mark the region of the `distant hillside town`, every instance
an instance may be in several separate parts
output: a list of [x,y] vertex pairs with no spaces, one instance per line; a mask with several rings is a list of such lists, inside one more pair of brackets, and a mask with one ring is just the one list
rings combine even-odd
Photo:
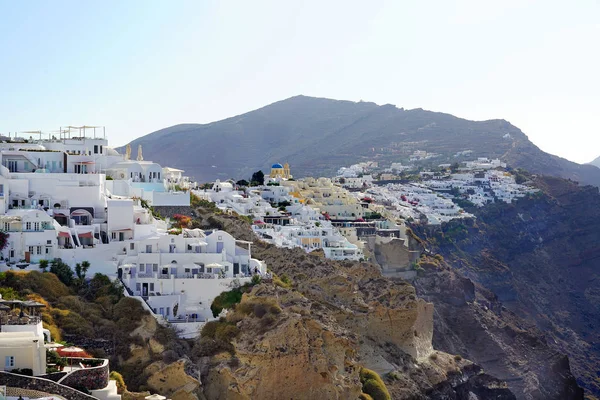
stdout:
[[[63,265],[73,268],[85,265],[85,272],[105,274],[122,283],[126,296],[135,299],[161,324],[175,327],[180,337],[195,338],[205,323],[221,316],[210,305],[222,293],[250,282],[257,277],[270,278],[266,263],[252,257],[252,242],[239,240],[223,230],[191,228],[191,202],[210,204],[219,212],[240,216],[250,222],[256,238],[282,248],[300,248],[333,260],[371,260],[381,266],[383,275],[411,279],[415,277],[416,262],[423,251],[409,228],[410,224],[437,225],[457,219],[474,218],[472,211],[496,202],[509,203],[537,192],[518,171],[511,171],[501,160],[484,158],[463,159],[474,156],[470,150],[459,152],[455,163],[431,165],[437,154],[417,150],[409,157],[407,166],[397,162],[385,165],[377,161],[367,161],[342,168],[332,177],[294,179],[290,164],[275,162],[267,175],[257,170],[248,181],[219,180],[201,185],[186,177],[183,170],[167,167],[144,159],[142,145],[138,146],[135,157],[129,145],[122,155],[109,146],[103,128],[82,126],[62,129],[55,135],[25,138],[8,137],[0,143],[0,271],[33,271]],[[7,362],[3,371],[30,367],[38,377],[47,374],[43,355],[29,362],[20,359],[18,352],[44,352],[43,343],[52,346],[49,333],[43,330],[37,309],[41,304],[20,304],[0,301],[0,306],[11,310],[2,321],[0,340]],[[98,398],[117,399],[113,384],[107,380],[92,386]],[[160,210],[185,210],[168,218],[161,217]],[[21,340],[19,335],[35,336],[36,347]],[[15,307],[21,310],[15,318]]]

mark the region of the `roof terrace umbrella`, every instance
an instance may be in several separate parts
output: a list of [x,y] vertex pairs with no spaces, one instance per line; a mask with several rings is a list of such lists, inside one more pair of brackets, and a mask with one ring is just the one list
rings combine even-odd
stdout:
[[89,357],[85,350],[81,348],[72,346],[70,347],[64,347],[57,351],[61,356],[72,357]]
[[222,265],[218,263],[211,263],[205,266],[208,268],[223,268],[223,265]]

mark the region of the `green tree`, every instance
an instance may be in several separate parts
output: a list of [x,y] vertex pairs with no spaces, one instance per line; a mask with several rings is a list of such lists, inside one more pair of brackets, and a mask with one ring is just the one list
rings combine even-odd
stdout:
[[86,274],[91,264],[87,261],[83,261],[82,263],[77,263],[75,268],[76,276],[77,274],[77,278],[82,284],[85,280],[86,276]]
[[68,264],[64,263],[60,258],[55,258],[51,263],[50,272],[56,275],[61,282],[68,286],[72,286],[74,279],[74,275],[73,271]]
[[264,173],[260,170],[258,171],[253,173],[251,180],[251,182],[256,184],[257,185],[263,185],[264,183]]
[[243,187],[247,187],[249,184],[249,182],[245,180],[241,179],[243,180],[238,180],[236,183],[237,186]]
[[49,265],[49,261],[44,259],[43,259],[39,261],[39,267],[43,272],[47,272],[47,269]]

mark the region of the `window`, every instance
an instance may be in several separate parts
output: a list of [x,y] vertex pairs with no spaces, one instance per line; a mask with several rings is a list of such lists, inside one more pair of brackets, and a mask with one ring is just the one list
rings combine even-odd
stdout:
[[9,231],[10,229],[10,223],[6,222],[4,222],[4,231]]
[[154,291],[155,290],[154,287],[154,283],[150,283],[149,286],[150,291]]
[[42,253],[42,246],[37,246],[36,250],[38,255],[41,255]]
[[139,271],[141,272],[145,272],[145,264],[141,263],[140,265],[139,263]]
[[100,151],[101,155],[103,152],[103,147],[104,146],[100,145]]
[[4,194],[4,185],[2,184],[0,184],[0,196],[3,196]]
[[29,252],[30,254],[34,254],[34,248],[33,246],[29,246]]
[[36,231],[40,231],[40,223],[38,222],[34,222],[34,230]]
[[165,308],[161,307],[158,309],[160,310],[159,313],[160,315],[164,315],[164,309]]
[[152,245],[146,245],[146,253],[152,253]]
[[98,154],[99,147],[98,145],[94,145],[94,154]]
[[46,247],[45,252],[46,254],[50,254],[50,251],[51,247]]
[[29,230],[27,231],[31,230],[32,226],[31,222],[26,222],[26,230]]
[[13,356],[6,356],[5,359],[5,368],[14,368],[15,364],[15,357]]
[[130,243],[130,250],[134,250],[135,248],[135,244],[134,243]]
[[116,232],[112,232],[111,235],[111,237],[113,240],[116,239],[117,235],[116,237]]
[[50,245],[52,244],[52,240],[47,240],[47,244]]
[[157,272],[158,268],[158,264],[154,263],[156,264],[152,264],[153,272]]
[[141,291],[141,283],[136,283],[136,291],[139,291],[137,292]]
[[166,316],[168,317],[170,314],[170,307],[167,307],[166,310]]

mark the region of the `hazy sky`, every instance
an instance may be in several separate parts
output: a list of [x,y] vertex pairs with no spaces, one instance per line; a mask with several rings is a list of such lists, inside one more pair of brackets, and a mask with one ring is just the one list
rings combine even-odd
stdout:
[[182,122],[209,122],[233,116],[297,94],[351,100],[361,100],[446,112],[469,119],[504,118],[519,127],[542,149],[578,162],[587,162],[600,155],[600,0],[556,1],[486,1],[482,0],[464,1],[375,1],[188,1],[20,1],[0,0],[0,133],[28,130],[50,130],[70,124],[105,125],[112,145],[121,145],[139,136]]

